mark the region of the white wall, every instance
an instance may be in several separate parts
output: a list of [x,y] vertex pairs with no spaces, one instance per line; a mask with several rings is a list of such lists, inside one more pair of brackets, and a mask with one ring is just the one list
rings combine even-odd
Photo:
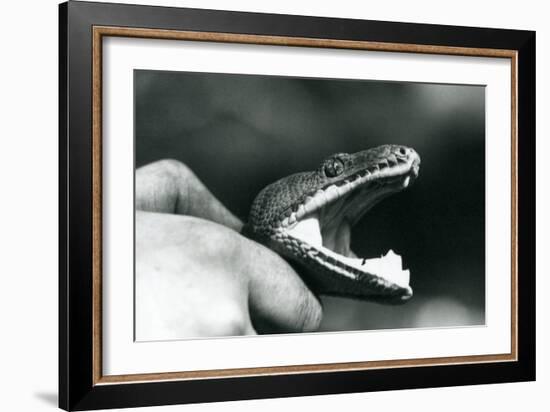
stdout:
[[[0,306],[1,331],[0,352],[0,409],[12,411],[40,411],[55,408],[57,386],[57,0],[28,0],[23,2],[3,2],[1,6],[0,123],[1,137],[0,166]],[[465,0],[458,2],[426,1],[388,1],[362,2],[347,0],[319,2],[313,1],[280,0],[262,3],[250,0],[152,1],[146,3],[235,10],[478,26],[537,30],[538,203],[537,293],[538,309],[538,382],[528,383],[301,398],[168,407],[163,410],[193,411],[280,410],[345,410],[349,411],[380,410],[459,411],[489,407],[494,410],[546,410],[546,389],[550,388],[549,339],[549,305],[545,291],[549,286],[548,265],[544,260],[550,244],[544,235],[548,228],[548,186],[542,178],[550,173],[545,157],[550,152],[548,112],[550,31],[545,2],[533,0],[488,2]]]

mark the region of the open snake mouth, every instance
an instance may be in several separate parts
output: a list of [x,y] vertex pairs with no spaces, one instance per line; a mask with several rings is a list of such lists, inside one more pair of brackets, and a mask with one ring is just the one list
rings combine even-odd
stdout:
[[383,199],[409,187],[418,175],[420,159],[414,150],[407,148],[407,152],[391,153],[371,164],[327,185],[306,198],[304,202],[298,206],[297,210],[282,222],[282,228],[287,235],[306,243],[313,249],[317,260],[328,269],[355,280],[363,275],[379,277],[383,282],[401,290],[401,301],[412,297],[412,290],[409,285],[410,271],[402,268],[402,258],[391,250],[384,256],[369,259],[358,257],[351,249],[351,228],[366,212]]

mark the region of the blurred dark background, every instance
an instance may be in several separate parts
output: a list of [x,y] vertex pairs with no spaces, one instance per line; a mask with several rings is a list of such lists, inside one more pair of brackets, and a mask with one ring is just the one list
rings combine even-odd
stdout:
[[136,167],[164,158],[178,159],[188,165],[214,194],[235,214],[245,221],[253,198],[264,186],[291,173],[317,168],[322,159],[335,152],[354,152],[382,144],[392,143],[411,146],[420,154],[422,161],[419,178],[411,188],[384,201],[369,212],[353,231],[352,248],[361,257],[377,257],[392,249],[402,256],[405,268],[410,268],[414,296],[408,303],[398,306],[389,306],[340,298],[323,297],[324,317],[321,329],[326,331],[391,328],[477,325],[485,323],[485,91],[484,86],[474,86],[375,81],[289,78],[283,77],[135,70],[135,113]]

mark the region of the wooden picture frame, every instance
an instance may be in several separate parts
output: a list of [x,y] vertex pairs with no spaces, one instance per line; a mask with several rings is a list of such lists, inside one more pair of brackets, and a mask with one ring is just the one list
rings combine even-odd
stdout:
[[[68,410],[79,410],[325,394],[535,380],[535,32],[523,31],[279,15],[82,2],[71,2],[60,4],[59,13],[60,160],[59,337],[59,407]],[[102,183],[107,177],[102,172],[102,42],[105,37],[118,37],[339,49],[500,58],[511,61],[511,97],[510,118],[511,140],[511,274],[510,353],[372,361],[295,365],[119,375],[104,375],[102,371]]]

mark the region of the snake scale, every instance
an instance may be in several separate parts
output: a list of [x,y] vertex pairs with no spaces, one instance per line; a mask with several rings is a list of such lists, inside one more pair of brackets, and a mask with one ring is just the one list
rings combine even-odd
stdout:
[[413,295],[409,282],[409,270],[402,270],[400,257],[391,251],[381,258],[367,259],[357,257],[350,248],[351,228],[367,211],[384,198],[409,187],[419,174],[420,158],[414,149],[398,145],[384,145],[352,154],[338,153],[330,156],[321,163],[317,170],[292,174],[265,187],[257,196],[252,205],[247,224],[243,228],[244,235],[263,244],[281,255],[295,265],[304,280],[316,294],[336,295],[377,301],[383,303],[397,303],[406,301]]

